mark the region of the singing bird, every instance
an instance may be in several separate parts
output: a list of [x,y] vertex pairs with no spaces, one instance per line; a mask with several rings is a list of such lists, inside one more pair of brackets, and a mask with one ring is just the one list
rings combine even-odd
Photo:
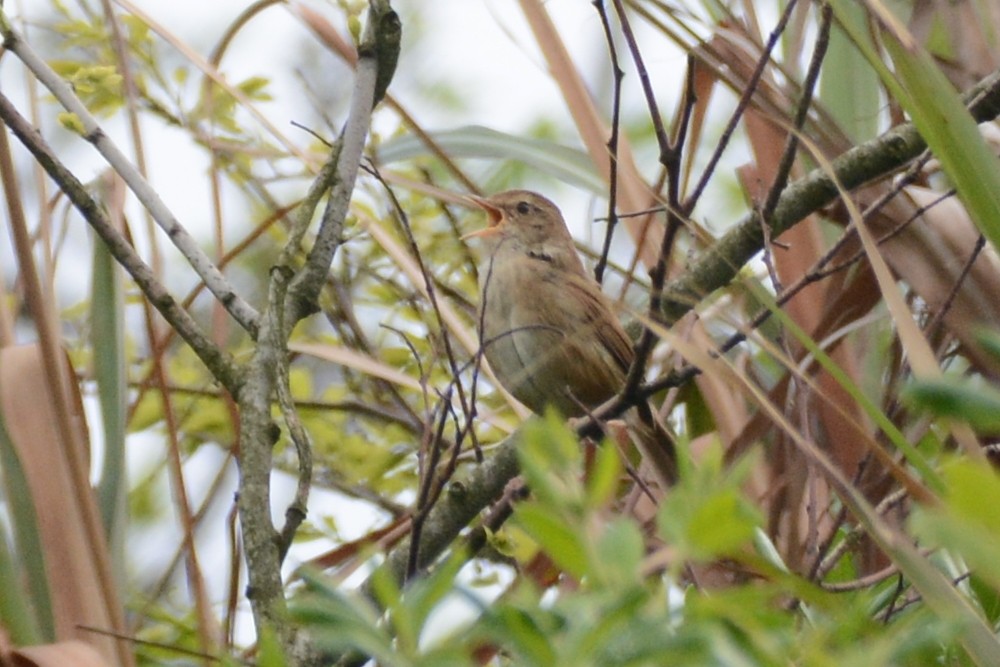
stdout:
[[[530,191],[513,190],[486,197],[468,198],[487,213],[488,226],[465,236],[482,241],[486,251],[479,273],[481,338],[484,354],[501,385],[538,415],[550,404],[567,417],[579,417],[613,397],[623,386],[634,355],[633,346],[607,298],[581,262],[560,210],[548,198]],[[676,455],[672,440],[654,418],[647,404],[627,411],[625,418],[640,450],[665,488],[676,481]]]

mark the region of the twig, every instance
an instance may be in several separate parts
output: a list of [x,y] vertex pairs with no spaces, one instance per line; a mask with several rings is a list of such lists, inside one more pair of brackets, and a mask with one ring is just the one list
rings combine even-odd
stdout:
[[384,27],[395,28],[398,37],[398,16],[395,24],[384,19],[384,12],[393,13],[386,0],[372,0],[371,12],[364,42],[359,50],[351,105],[340,140],[340,155],[336,162],[332,189],[312,248],[301,271],[293,278],[288,290],[287,307],[292,309],[286,316],[286,321],[293,324],[318,309],[317,301],[319,292],[337,249],[343,241],[344,225],[357,176],[374,105],[376,92],[383,65],[380,61],[385,39],[378,32]]
[[[679,122],[672,139],[662,138],[660,159],[666,171],[667,184],[666,227],[656,263],[650,275],[650,300],[648,310],[650,319],[656,319],[660,313],[664,286],[668,269],[668,263],[676,236],[682,221],[679,215],[680,183],[680,165],[690,119],[696,102],[693,61],[689,59],[688,64],[684,97],[685,105],[680,115]],[[646,365],[656,339],[650,327],[645,327],[635,348],[635,353],[621,393],[626,397],[634,395],[645,374]]]
[[668,159],[667,155],[673,148],[667,135],[651,83],[649,75],[646,69],[627,15],[622,0],[612,0],[621,25],[621,29],[637,71],[657,141],[661,152],[659,161],[664,162]]
[[[468,479],[460,484],[452,484],[448,493],[443,495],[425,521],[418,558],[417,568],[422,569],[439,556],[466,525],[501,494],[508,481],[518,473],[517,448],[522,432],[518,431],[497,446],[492,456],[472,471]],[[401,583],[408,564],[410,548],[408,538],[389,555],[379,569],[396,581]],[[373,573],[360,588],[370,599],[374,599],[373,583],[379,574]]]
[[85,187],[59,160],[37,131],[22,117],[6,97],[0,92],[0,117],[67,196],[83,217],[101,238],[115,259],[128,273],[153,305],[209,369],[214,377],[234,396],[238,391],[244,379],[232,358],[207,337],[188,312],[179,306],[174,298],[158,280],[121,233],[114,227],[103,209],[87,192]]
[[[460,404],[464,414],[468,415],[471,410],[470,403],[460,380],[458,365],[447,326],[441,313],[434,284],[413,233],[409,218],[392,189],[384,180],[378,170],[372,167],[371,172],[378,181],[382,184],[390,198],[394,210],[410,246],[410,250],[417,264],[424,281],[424,286],[438,325],[441,336],[446,358],[452,375]],[[479,451],[479,445],[473,429],[469,431],[475,450]]]
[[[710,292],[730,282],[742,266],[762,248],[762,236],[758,212],[753,211],[703,253],[702,258],[666,286],[661,317],[667,325],[674,323]],[[884,178],[903,167],[925,150],[926,144],[912,124],[903,124],[875,139],[850,149],[831,162],[838,181],[844,189],[851,190],[877,179]],[[784,190],[779,198],[770,222],[772,235],[777,236],[810,214],[828,205],[840,195],[840,191],[830,176],[822,169],[816,169]],[[1000,69],[983,79],[963,97],[970,102],[969,110],[975,120],[983,122],[993,119],[1000,113]]]
[[[283,562],[299,527],[306,517],[312,480],[312,445],[310,437],[301,422],[291,393],[289,371],[290,361],[287,346],[287,339],[282,333],[287,329],[281,319],[285,309],[275,306],[267,311],[267,316],[274,319],[269,329],[272,337],[270,344],[282,352],[275,370],[277,375],[275,383],[277,398],[283,419],[289,430],[289,436],[295,447],[298,464],[296,492],[293,500],[286,509],[284,525],[279,534],[279,562]],[[280,266],[272,268],[268,302],[272,304],[283,304],[291,271],[287,267]]]
[[[657,262],[651,273],[650,310],[659,310],[658,303],[666,272],[666,263],[678,221],[675,215],[676,209],[671,210],[677,199],[678,169],[681,147],[667,136],[646,69],[627,15],[622,0],[614,0],[614,4],[629,51],[638,74],[660,152],[659,160],[667,168],[668,186],[668,198],[666,214],[667,223]],[[646,361],[654,342],[652,333],[647,326],[643,331],[638,343],[621,393],[624,398],[634,394],[644,376]],[[687,77],[688,85],[692,80],[692,73],[689,66]],[[693,103],[693,96],[687,96],[689,105]],[[689,118],[691,106],[683,114]]]
[[690,216],[715,170],[745,111],[757,90],[758,85],[766,67],[770,61],[771,54],[784,30],[798,0],[790,0],[781,15],[776,25],[770,34],[755,68],[745,87],[712,155],[695,187],[688,195],[680,209],[681,213],[684,217]]
[[[275,388],[277,370],[284,361],[282,351],[293,327],[303,318],[318,310],[318,296],[337,250],[342,245],[345,222],[370,124],[377,78],[381,69],[378,30],[393,23],[384,21],[386,12],[392,12],[386,0],[372,0],[368,26],[359,54],[351,105],[340,140],[329,165],[333,180],[332,189],[312,248],[303,267],[291,279],[281,301],[268,303],[269,310],[281,309],[280,316],[261,318],[258,346],[249,364],[250,379],[239,396],[241,445],[239,493],[239,507],[246,555],[249,583],[247,594],[258,633],[271,628],[286,651],[296,660],[309,653],[311,646],[298,643],[288,619],[280,570],[279,536],[275,530],[270,515],[270,475],[273,456],[271,449],[277,437],[276,430],[270,419],[271,398]],[[304,229],[301,224],[293,233],[283,258],[296,251]],[[311,190],[309,200],[318,199],[326,189],[325,169]],[[279,271],[281,280],[292,266],[284,265]]]
[[832,6],[824,2],[821,11],[821,20],[820,27],[805,79],[802,86],[801,95],[785,147],[760,215],[764,225],[771,218],[780,196],[786,185],[793,165],[798,145],[798,135],[805,123],[813,97],[813,93],[829,43],[829,38],[832,21]]
[[404,581],[410,581],[418,572],[420,537],[424,523],[430,510],[434,505],[443,487],[443,483],[435,485],[434,481],[437,476],[437,469],[441,454],[441,445],[444,429],[447,423],[448,412],[447,407],[451,400],[450,389],[441,398],[439,405],[440,413],[438,417],[437,428],[426,444],[426,450],[430,453],[421,472],[416,508],[411,525],[411,536],[409,554]]
[[4,46],[16,54],[35,76],[80,123],[82,137],[94,146],[122,178],[218,300],[241,326],[254,338],[257,333],[259,313],[243,300],[161,199],[156,191],[107,135],[74,92],[72,86],[51,69],[37,53],[8,26],[4,17],[2,21]]
[[620,127],[620,109],[622,81],[625,73],[620,67],[609,20],[603,0],[593,0],[593,4],[599,14],[608,48],[612,68],[613,86],[611,133],[607,143],[609,158],[609,193],[607,226],[601,253],[594,269],[595,280],[601,285],[609,256],[614,231],[617,224],[618,156],[618,146]]
[[937,311],[932,317],[925,327],[925,330],[929,336],[933,335],[936,328],[940,325],[954,301],[963,283],[971,271],[976,260],[985,247],[986,241],[984,234],[980,234],[967,261],[964,264],[961,271],[954,282],[948,294]]

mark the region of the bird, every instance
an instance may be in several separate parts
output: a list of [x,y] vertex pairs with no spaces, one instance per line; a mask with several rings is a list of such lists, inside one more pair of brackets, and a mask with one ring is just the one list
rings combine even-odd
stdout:
[[[469,196],[469,201],[487,214],[487,226],[462,237],[480,241],[485,251],[479,270],[480,295],[479,314],[480,343],[484,355],[499,382],[522,403],[538,415],[551,405],[567,418],[580,417],[615,396],[623,387],[634,356],[633,344],[615,314],[611,301],[583,265],[559,208],[545,196],[526,190],[510,190],[487,197]],[[634,434],[636,445],[665,489],[677,480],[676,450],[664,427],[657,423],[647,403],[628,410],[624,419]]]

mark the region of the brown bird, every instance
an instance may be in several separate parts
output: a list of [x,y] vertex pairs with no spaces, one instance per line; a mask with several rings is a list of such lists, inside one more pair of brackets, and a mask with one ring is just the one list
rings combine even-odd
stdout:
[[[609,400],[622,388],[634,355],[632,343],[615,315],[611,303],[582,264],[559,209],[548,199],[531,191],[511,190],[486,198],[470,197],[471,201],[488,213],[488,226],[465,237],[481,239],[488,253],[479,272],[480,288],[481,342],[484,354],[500,383],[531,410],[540,414],[551,404],[567,417],[577,417]],[[635,432],[636,444],[665,488],[676,481],[676,457],[672,442],[662,427],[656,423],[647,404],[626,413],[626,422]]]

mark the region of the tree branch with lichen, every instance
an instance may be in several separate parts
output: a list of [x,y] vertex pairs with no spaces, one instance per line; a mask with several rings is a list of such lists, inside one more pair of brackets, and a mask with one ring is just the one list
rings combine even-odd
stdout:
[[[350,109],[341,134],[297,216],[288,245],[271,273],[270,299],[261,321],[257,347],[248,364],[247,379],[238,398],[240,408],[241,448],[238,504],[249,579],[248,594],[258,635],[268,629],[276,634],[293,664],[310,662],[312,652],[307,638],[297,638],[285,612],[286,604],[280,570],[284,550],[294,535],[295,522],[279,534],[270,518],[272,450],[279,433],[271,418],[271,407],[280,377],[286,376],[288,363],[287,341],[298,322],[317,311],[319,295],[337,250],[343,243],[347,215],[380,86],[387,86],[398,56],[400,29],[398,19],[386,1],[372,0],[365,35],[360,46]],[[322,197],[325,192],[330,191],[313,244],[301,266],[292,266],[305,232]],[[299,450],[301,467],[307,471],[310,453]],[[299,504],[307,492],[308,480],[300,479]],[[305,507],[293,506],[298,522],[304,517]],[[307,446],[301,434],[297,434],[296,446]]]
[[[445,495],[429,514],[419,549],[421,568],[435,561],[450,547],[469,523],[499,497],[506,484],[519,473],[515,451],[521,434],[520,428],[498,445],[492,458],[474,472],[468,481],[461,484],[454,496]],[[712,292],[729,284],[743,265],[764,246],[761,225],[754,212],[715,243],[683,274],[668,284],[665,289],[664,316],[673,323]],[[848,151],[832,162],[838,180],[847,188],[854,189],[891,175],[906,166],[922,153],[926,146],[913,126],[904,124]],[[774,237],[829,205],[840,194],[831,178],[821,170],[816,170],[792,184],[780,195],[770,222]],[[981,123],[1000,116],[1000,74],[999,70],[985,78],[965,95],[970,112]],[[387,574],[400,586],[403,582],[410,545],[406,541],[395,548],[380,567],[361,587],[370,592],[374,578]],[[594,413],[600,419],[610,419],[630,408],[630,404],[617,401]],[[654,383],[662,390],[670,377]],[[646,400],[647,392],[640,388],[638,400]],[[472,485],[478,486],[476,495],[467,492]],[[578,429],[585,430],[593,427],[582,422]],[[689,375],[668,386],[687,381]]]
[[[772,216],[763,222],[757,211],[751,212],[731,230],[705,250],[697,261],[666,286],[662,314],[667,325],[674,323],[712,292],[729,284],[745,264],[764,247],[762,224],[768,224],[773,239],[807,217],[831,204],[839,195],[838,185],[823,168],[819,167],[781,192]],[[851,191],[877,180],[888,177],[904,167],[926,149],[926,145],[913,124],[907,123],[899,126],[874,139],[849,150],[831,162],[836,179],[844,189]],[[1000,69],[986,77],[965,94],[964,98],[971,114],[980,123],[995,119],[1000,112]]]
[[126,270],[149,301],[203,362],[211,373],[227,391],[235,396],[242,383],[242,373],[232,357],[218,347],[203,331],[191,316],[156,278],[151,268],[142,260],[129,241],[111,222],[102,206],[91,197],[83,183],[61,162],[39,133],[17,110],[7,97],[0,93],[0,117],[67,197],[103,242],[117,262]]
[[56,98],[78,124],[78,130],[83,139],[92,144],[127,185],[221,304],[252,337],[256,337],[259,313],[244,300],[166,205],[153,187],[104,131],[84,104],[75,93],[71,84],[57,74],[12,28],[5,14],[0,9],[0,30],[3,36],[3,45],[17,56],[32,73]]

